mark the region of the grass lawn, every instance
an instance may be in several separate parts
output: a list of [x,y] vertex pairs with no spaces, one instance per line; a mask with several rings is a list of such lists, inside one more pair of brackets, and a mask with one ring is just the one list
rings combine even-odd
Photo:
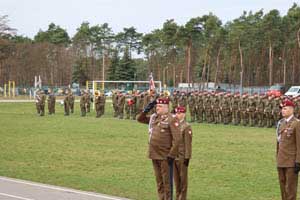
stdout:
[[[120,120],[112,118],[111,104],[106,105],[106,115],[98,120],[93,112],[84,118],[80,117],[78,103],[74,115],[67,117],[63,116],[63,108],[57,103],[55,116],[37,117],[34,103],[0,103],[0,176],[4,176],[91,191],[141,200],[151,200],[156,199],[156,188],[151,161],[147,157],[147,145],[148,139],[147,126],[131,120]],[[190,163],[188,200],[280,200],[280,194],[275,163],[275,129],[203,124],[193,124],[193,156]]]

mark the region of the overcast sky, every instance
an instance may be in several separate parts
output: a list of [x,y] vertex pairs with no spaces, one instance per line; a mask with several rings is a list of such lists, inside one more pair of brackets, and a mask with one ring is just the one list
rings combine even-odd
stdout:
[[157,28],[161,28],[163,23],[168,19],[174,19],[178,24],[183,24],[193,17],[201,16],[212,12],[220,18],[224,23],[240,16],[244,10],[249,11],[259,11],[262,7],[266,13],[272,9],[278,9],[282,15],[285,15],[288,9],[292,6],[293,2],[300,2],[293,0],[0,0],[0,15],[8,15],[10,20],[9,25],[18,30],[18,34],[33,38],[40,29],[47,30],[49,24],[53,22],[58,25],[67,30],[70,36],[72,37],[82,22],[87,20],[92,25],[108,23],[115,33],[121,31],[124,27],[128,27],[132,26],[136,27],[138,32],[147,33]]

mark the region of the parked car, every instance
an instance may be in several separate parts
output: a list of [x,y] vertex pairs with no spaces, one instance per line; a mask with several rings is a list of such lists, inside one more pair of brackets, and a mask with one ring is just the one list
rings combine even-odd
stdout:
[[271,96],[274,95],[276,97],[282,96],[284,94],[285,90],[285,86],[281,84],[274,84],[276,85],[272,85],[267,91],[267,96]]
[[111,97],[113,93],[111,92],[113,91],[109,91],[105,92],[105,94],[106,97]]
[[283,95],[287,96],[296,97],[300,95],[300,86],[293,86]]

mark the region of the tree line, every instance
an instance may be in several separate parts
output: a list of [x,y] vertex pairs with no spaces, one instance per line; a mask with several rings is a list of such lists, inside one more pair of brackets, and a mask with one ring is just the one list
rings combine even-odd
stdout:
[[192,18],[183,25],[179,25],[175,20],[171,19],[165,21],[162,27],[145,34],[139,33],[135,27],[124,28],[120,33],[114,33],[108,23],[92,25],[88,22],[83,22],[77,29],[72,39],[65,29],[53,23],[49,25],[47,30],[40,30],[33,39],[16,34],[16,30],[8,26],[8,16],[0,16],[0,86],[9,80],[14,80],[18,86],[32,86],[35,75],[41,75],[44,85],[55,86],[69,85],[74,82],[84,85],[87,80],[147,80],[151,71],[155,80],[160,80],[169,86],[177,86],[180,82],[205,84],[209,82],[222,83],[227,83],[231,85],[256,86],[262,86],[280,83],[293,85],[300,83],[300,8],[298,4],[294,3],[285,15],[281,15],[279,11],[275,9],[265,13],[261,10],[254,12],[243,12],[241,16],[228,22],[224,23],[215,15],[211,13],[198,17]]

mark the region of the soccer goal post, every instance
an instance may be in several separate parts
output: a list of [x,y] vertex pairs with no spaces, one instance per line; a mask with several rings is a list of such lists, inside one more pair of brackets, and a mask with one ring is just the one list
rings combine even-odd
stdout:
[[[127,90],[125,91],[134,90],[148,90],[149,88],[149,81],[105,81],[95,80],[91,82],[93,83],[88,85],[90,86],[91,85],[93,93],[94,95],[95,90],[105,91],[109,91],[117,89],[120,90]],[[158,90],[160,93],[162,90],[162,85],[161,81],[154,81],[155,85],[155,86]]]

